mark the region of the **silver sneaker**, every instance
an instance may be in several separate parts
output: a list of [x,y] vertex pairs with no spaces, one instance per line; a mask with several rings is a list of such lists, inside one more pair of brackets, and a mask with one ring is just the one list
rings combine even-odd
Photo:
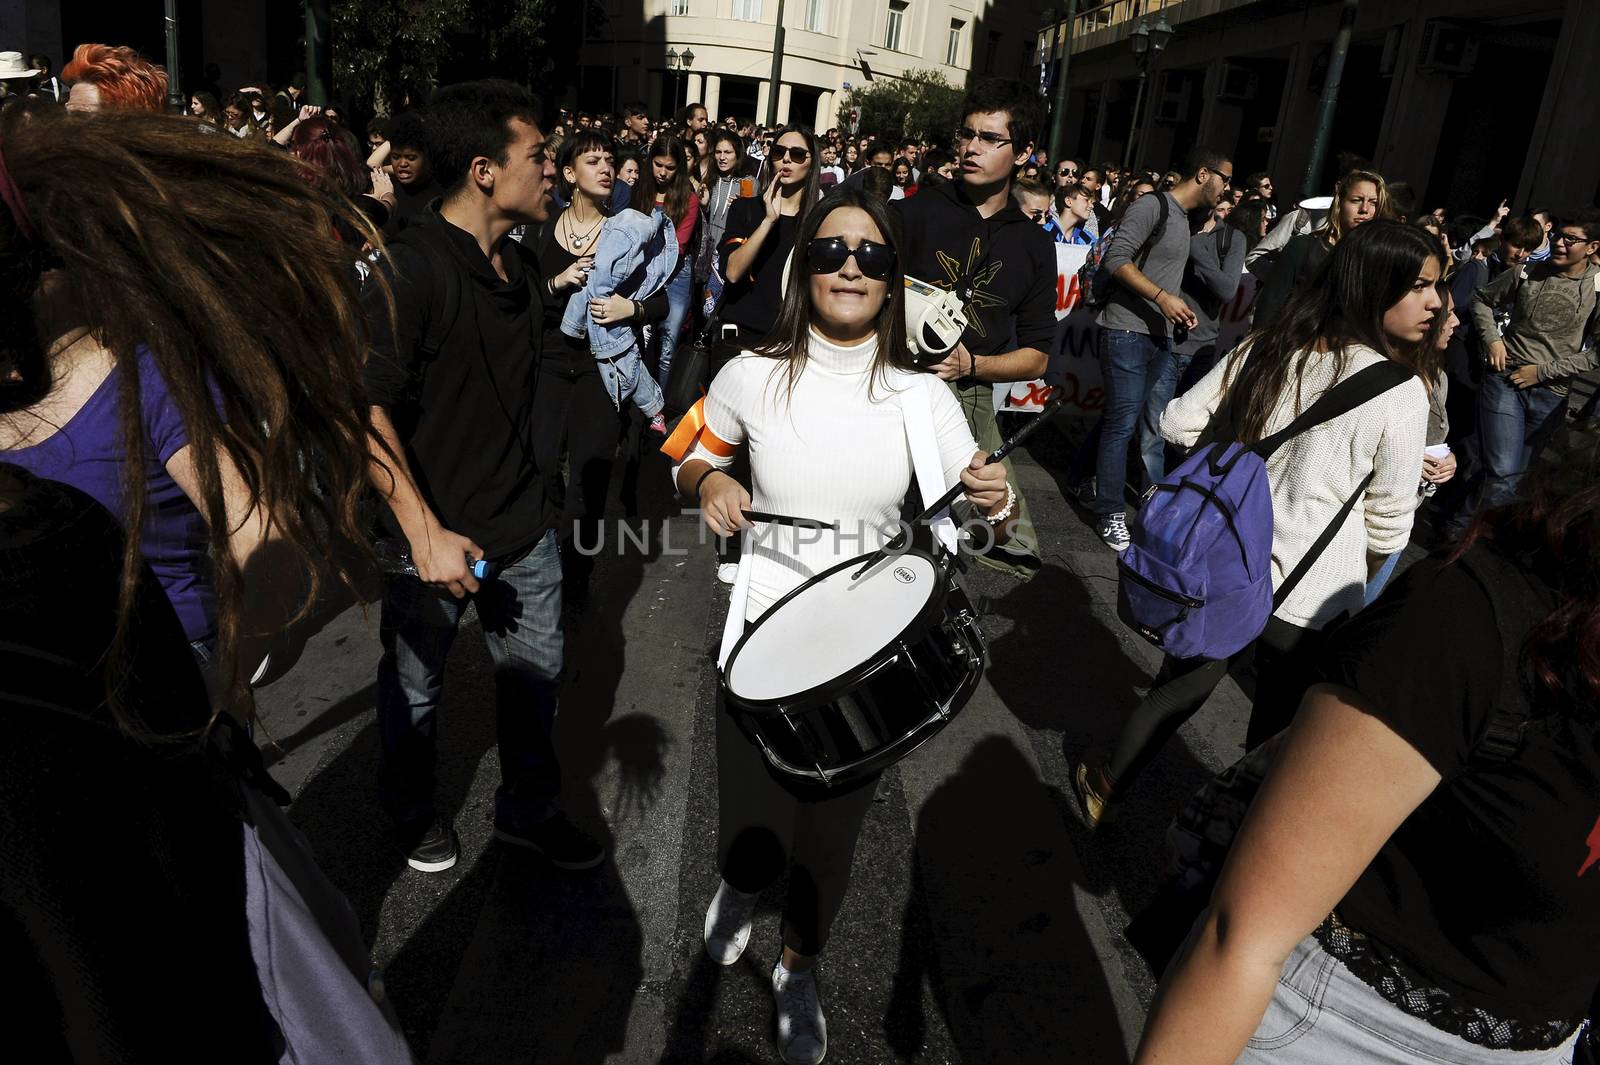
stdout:
[[758,895],[740,892],[723,881],[705,913],[704,938],[706,952],[712,960],[723,966],[734,964],[742,954],[750,938],[753,913]]
[[1118,553],[1125,551],[1130,545],[1131,539],[1126,520],[1126,513],[1119,512],[1103,517],[1097,527],[1098,534],[1105,544]]
[[778,1045],[782,1059],[787,1065],[816,1065],[825,1058],[827,1047],[826,1022],[822,1010],[814,971],[792,972],[784,968],[780,957],[773,970],[772,985],[777,1008]]

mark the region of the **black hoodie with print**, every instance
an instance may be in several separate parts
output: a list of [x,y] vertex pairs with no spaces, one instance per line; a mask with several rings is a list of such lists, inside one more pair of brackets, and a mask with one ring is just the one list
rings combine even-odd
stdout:
[[962,293],[970,322],[962,339],[974,355],[995,355],[1026,347],[1049,352],[1056,327],[1055,309],[1057,269],[1055,247],[1049,236],[1012,202],[987,220],[963,197],[961,181],[940,184],[894,204],[903,228],[902,260],[908,275],[937,287]]

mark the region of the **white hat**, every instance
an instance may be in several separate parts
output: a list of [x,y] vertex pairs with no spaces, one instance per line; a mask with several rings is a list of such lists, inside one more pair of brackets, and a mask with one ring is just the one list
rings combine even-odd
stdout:
[[38,75],[42,72],[37,69],[28,69],[24,60],[22,53],[15,51],[0,52],[0,79],[10,79],[31,78]]

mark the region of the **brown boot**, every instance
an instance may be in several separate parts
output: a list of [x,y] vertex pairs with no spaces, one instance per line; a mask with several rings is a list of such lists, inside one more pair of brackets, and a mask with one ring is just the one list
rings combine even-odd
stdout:
[[1072,779],[1076,796],[1085,819],[1092,830],[1112,820],[1115,812],[1115,789],[1103,760],[1097,758],[1079,762],[1075,768]]

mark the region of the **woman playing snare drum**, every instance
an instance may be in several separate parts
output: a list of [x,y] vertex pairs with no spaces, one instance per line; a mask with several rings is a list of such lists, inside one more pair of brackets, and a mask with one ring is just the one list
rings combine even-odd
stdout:
[[[910,487],[916,443],[901,412],[910,404],[927,404],[934,432],[928,444],[944,477],[927,498],[960,479],[972,508],[1004,537],[1016,499],[999,464],[986,467],[954,397],[935,376],[919,372],[907,347],[898,230],[883,201],[847,187],[831,193],[810,213],[797,234],[795,259],[775,329],[762,346],[737,357],[717,376],[704,404],[704,425],[674,472],[679,491],[700,504],[707,525],[719,535],[752,527],[744,512],[754,509],[840,523],[840,535],[763,524],[746,545],[732,610],[747,623],[809,578],[884,543]],[[826,1052],[826,1030],[813,971],[845,894],[856,840],[874,791],[876,775],[847,787],[827,788],[777,776],[727,713],[718,713],[720,884],[705,920],[706,951],[716,962],[731,966],[746,948],[757,894],[789,870],[780,956],[772,973],[781,1054],[787,1063],[816,1063]],[[740,444],[748,446],[754,494],[724,472]]]

